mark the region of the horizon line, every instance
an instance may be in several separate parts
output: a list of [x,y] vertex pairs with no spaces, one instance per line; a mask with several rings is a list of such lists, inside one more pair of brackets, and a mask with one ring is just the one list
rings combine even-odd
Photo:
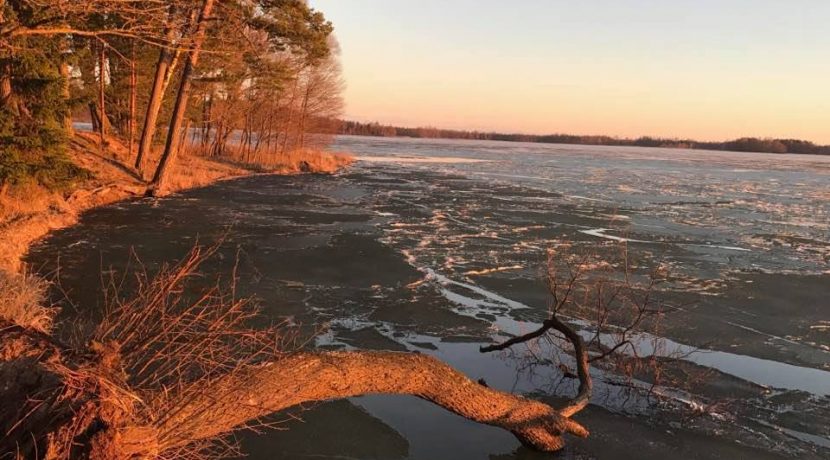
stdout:
[[767,141],[792,141],[809,143],[817,147],[823,147],[830,148],[830,143],[826,144],[818,141],[795,137],[787,137],[744,135],[724,139],[706,140],[701,140],[690,137],[651,135],[647,134],[634,136],[607,134],[580,134],[561,131],[539,132],[505,131],[494,129],[462,128],[451,128],[429,125],[408,125],[382,122],[376,119],[370,119],[357,116],[338,118],[339,122],[351,122],[365,124],[374,124],[385,127],[410,130],[429,129],[450,132],[466,133],[489,134],[511,136],[526,136],[543,137],[550,136],[593,137],[600,137],[623,141],[634,141],[644,139],[672,141],[684,141],[702,144],[712,144],[725,143],[748,139]]

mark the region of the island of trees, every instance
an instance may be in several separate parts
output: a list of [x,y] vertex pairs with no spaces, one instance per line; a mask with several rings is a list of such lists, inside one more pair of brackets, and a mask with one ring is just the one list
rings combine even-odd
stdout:
[[651,147],[748,152],[830,155],[830,145],[818,145],[808,141],[793,139],[779,139],[747,137],[723,142],[706,142],[687,139],[677,139],[653,137],[624,138],[601,135],[581,135],[555,134],[541,135],[444,129],[432,127],[402,127],[382,124],[375,122],[342,121],[338,133],[348,135],[387,137],[400,137],[444,139],[491,140],[497,141],[566,144]]

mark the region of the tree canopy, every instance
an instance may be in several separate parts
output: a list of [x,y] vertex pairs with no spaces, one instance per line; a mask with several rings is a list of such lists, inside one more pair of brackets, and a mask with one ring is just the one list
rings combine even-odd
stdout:
[[[6,186],[33,179],[42,185],[69,184],[84,172],[62,159],[74,121],[90,120],[95,131],[100,131],[102,149],[107,136],[118,136],[132,145],[140,137],[135,166],[139,169],[162,166],[147,163],[151,147],[164,136],[175,140],[189,133],[188,128],[199,127],[201,152],[216,155],[245,153],[248,160],[306,146],[306,131],[331,131],[330,124],[319,122],[339,115],[341,85],[336,53],[332,53],[333,24],[302,0],[97,0],[82,2],[67,0],[0,0],[0,182]],[[241,129],[246,133],[242,147],[230,141],[228,133]],[[183,121],[175,127],[173,123],[176,106],[181,107]],[[211,7],[205,18],[199,14],[209,2]],[[195,57],[201,54],[204,64],[197,67]]]

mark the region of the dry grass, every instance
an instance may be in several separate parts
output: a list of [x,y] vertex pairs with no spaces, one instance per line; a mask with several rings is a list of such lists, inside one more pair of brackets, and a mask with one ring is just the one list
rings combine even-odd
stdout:
[[74,219],[66,219],[68,207],[64,198],[60,195],[33,184],[28,184],[17,187],[11,187],[5,195],[0,196],[0,271],[5,270],[16,273],[20,268],[20,258],[28,248],[29,244],[53,228],[73,223]]
[[335,153],[314,149],[304,149],[302,150],[295,150],[282,155],[275,155],[273,160],[276,168],[281,168],[289,172],[301,172],[322,173],[331,174],[353,163],[355,158],[345,153]]
[[[344,153],[331,152],[316,148],[297,149],[284,152],[262,150],[258,152],[246,152],[242,149],[234,146],[226,146],[219,158],[225,161],[262,172],[279,173],[283,174],[312,173],[331,174],[354,163],[354,159],[351,155]],[[192,156],[200,158],[211,158],[208,152],[209,148],[200,144],[192,144],[188,146],[188,151]]]
[[11,187],[7,193],[0,195],[0,222],[10,222],[24,218],[34,212],[45,212],[51,207],[59,203],[61,198],[59,194],[47,191],[46,189],[33,183],[27,183],[15,187]]
[[51,330],[55,309],[50,307],[45,307],[47,282],[38,277],[27,273],[17,274],[0,271],[0,318],[20,326],[37,330],[45,333]]
[[169,178],[166,186],[168,191],[174,191],[205,186],[221,180],[248,175],[252,174],[252,169],[229,163],[224,163],[190,155],[183,155],[178,158],[177,164]]
[[22,267],[20,259],[26,252],[30,244],[53,230],[74,224],[82,211],[144,193],[142,183],[129,169],[124,167],[121,162],[127,154],[127,149],[116,140],[109,140],[108,150],[103,156],[92,133],[78,133],[73,139],[68,154],[74,163],[92,172],[94,178],[89,180],[73,191],[62,194],[47,191],[35,185],[26,185],[19,187],[11,187],[0,200],[0,270],[18,272]]
[[[16,275],[24,268],[21,259],[31,244],[53,230],[73,225],[83,211],[132,197],[143,196],[147,185],[131,168],[123,166],[131,161],[128,148],[114,138],[108,138],[105,153],[101,153],[97,135],[90,133],[77,133],[70,146],[69,155],[73,162],[91,171],[94,177],[73,191],[65,194],[50,192],[36,185],[26,185],[10,188],[0,198],[0,289],[0,317],[6,317],[19,325],[29,325],[42,329],[47,328],[49,323],[46,313],[51,310],[42,307],[37,294],[44,286],[32,275]],[[170,185],[171,191],[207,185],[221,179],[251,174],[250,169],[184,154],[171,176]]]

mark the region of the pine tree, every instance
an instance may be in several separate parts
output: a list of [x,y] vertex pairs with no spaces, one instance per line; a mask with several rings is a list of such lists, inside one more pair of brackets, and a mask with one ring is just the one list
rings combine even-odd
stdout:
[[69,111],[69,102],[65,96],[66,76],[61,74],[63,63],[64,39],[38,37],[25,39],[38,49],[38,53],[18,53],[6,51],[0,53],[0,85],[3,89],[0,99],[0,181],[3,191],[11,185],[32,181],[52,189],[64,188],[87,176],[86,172],[66,159],[65,150],[67,138],[66,121]]

